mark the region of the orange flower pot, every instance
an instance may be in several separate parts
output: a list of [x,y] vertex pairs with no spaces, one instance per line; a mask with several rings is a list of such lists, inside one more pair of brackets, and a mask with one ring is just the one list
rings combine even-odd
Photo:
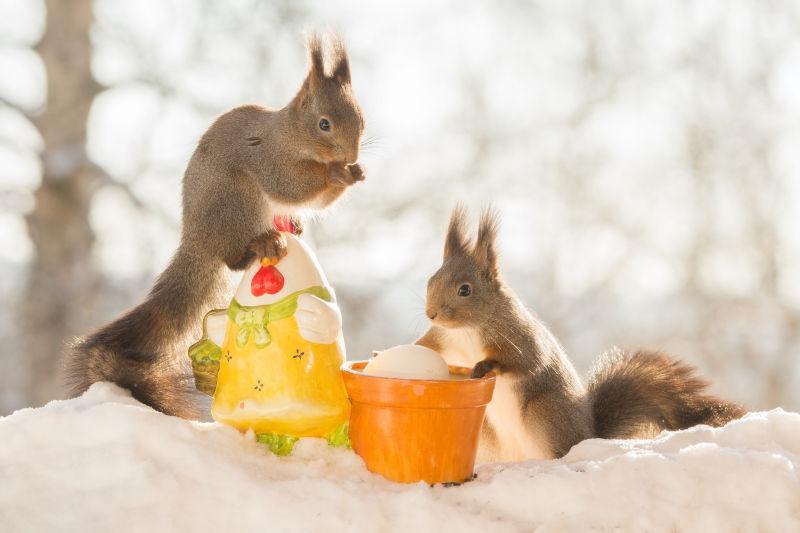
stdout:
[[460,375],[464,379],[446,380],[416,380],[370,376],[361,372],[367,361],[345,363],[342,367],[344,380],[352,405],[349,433],[353,449],[365,462],[369,470],[396,482],[459,483],[472,479],[478,442],[486,406],[491,399],[495,383],[493,373],[481,379],[469,379],[471,369],[450,366],[450,373]]

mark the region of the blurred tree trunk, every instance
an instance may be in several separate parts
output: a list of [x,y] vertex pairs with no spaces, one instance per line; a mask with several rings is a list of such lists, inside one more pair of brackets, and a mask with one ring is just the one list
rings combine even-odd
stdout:
[[85,150],[87,120],[92,102],[99,89],[91,74],[91,50],[89,33],[92,22],[92,0],[47,0],[47,31],[37,48],[47,73],[47,102],[43,113],[34,120],[44,140],[42,182],[35,194],[35,205],[27,220],[28,231],[34,247],[34,256],[20,306],[22,345],[27,353],[21,360],[28,362],[28,382],[29,404],[38,405],[61,395],[60,378],[60,357],[65,340],[77,334],[75,317],[86,311],[84,299],[89,294],[97,278],[91,262],[91,252],[94,236],[89,223],[90,202],[97,180],[98,172],[88,159]]

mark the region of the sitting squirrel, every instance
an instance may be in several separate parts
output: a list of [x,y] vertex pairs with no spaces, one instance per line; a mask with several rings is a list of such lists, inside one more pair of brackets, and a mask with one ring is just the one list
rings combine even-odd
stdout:
[[600,361],[585,387],[558,341],[543,324],[533,317],[500,275],[495,245],[498,217],[488,210],[482,214],[474,247],[465,236],[465,211],[458,206],[452,214],[446,239],[443,264],[428,282],[426,312],[433,325],[416,343],[440,352],[450,365],[473,367],[473,378],[495,372],[497,379],[493,398],[488,406],[480,446],[480,455],[483,460],[508,461],[557,458],[565,455],[573,445],[587,438],[630,438],[651,436],[663,429],[676,430],[700,424],[719,426],[744,414],[742,407],[705,394],[706,382],[696,377],[693,368],[658,352],[640,351],[632,355],[618,351]]
[[75,342],[66,353],[66,374],[74,395],[81,394],[94,382],[107,380],[129,389],[135,398],[165,413],[190,418],[200,415],[187,354],[188,340],[198,337],[204,314],[212,308],[224,307],[228,269],[243,270],[255,259],[284,257],[287,243],[274,226],[274,216],[298,216],[302,210],[324,208],[336,200],[351,185],[366,178],[357,160],[365,121],[352,89],[348,53],[339,37],[330,38],[332,67],[326,71],[321,39],[313,34],[308,41],[310,68],[296,96],[284,108],[276,110],[254,105],[239,106],[221,115],[202,136],[184,174],[181,243],[167,268],[159,277],[144,302],[88,336]]

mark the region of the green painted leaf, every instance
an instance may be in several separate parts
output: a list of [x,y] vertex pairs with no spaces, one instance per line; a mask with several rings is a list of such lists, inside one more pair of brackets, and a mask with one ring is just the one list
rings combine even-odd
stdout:
[[270,433],[265,433],[257,435],[257,441],[268,446],[268,447],[275,455],[282,456],[290,455],[295,444],[299,439],[295,437]]
[[329,445],[336,447],[343,447],[349,449],[352,447],[349,437],[349,422],[344,422],[332,431],[326,439]]

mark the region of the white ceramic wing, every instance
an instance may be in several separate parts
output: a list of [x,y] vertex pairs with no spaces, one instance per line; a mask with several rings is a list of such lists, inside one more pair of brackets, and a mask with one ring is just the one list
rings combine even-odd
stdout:
[[223,346],[227,323],[227,310],[222,310],[210,312],[206,318],[206,335],[210,340],[219,346]]
[[323,344],[335,343],[340,334],[342,325],[342,319],[340,311],[337,305],[321,299],[311,294],[306,293],[299,295],[295,317],[301,336],[308,341]]

